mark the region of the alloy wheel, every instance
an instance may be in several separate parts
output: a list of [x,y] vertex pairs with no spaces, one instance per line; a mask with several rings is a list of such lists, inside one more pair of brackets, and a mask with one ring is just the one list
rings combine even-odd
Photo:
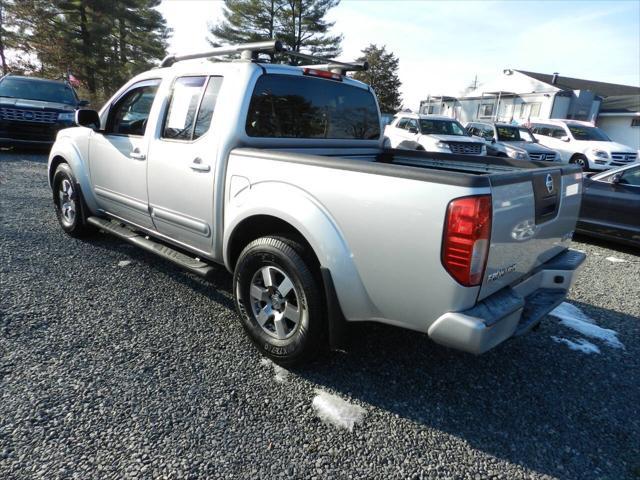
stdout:
[[295,333],[299,326],[302,314],[301,297],[289,276],[280,269],[271,265],[260,268],[253,276],[251,283],[249,295],[250,296],[252,312],[258,323],[265,332],[272,337],[282,340],[289,338]]

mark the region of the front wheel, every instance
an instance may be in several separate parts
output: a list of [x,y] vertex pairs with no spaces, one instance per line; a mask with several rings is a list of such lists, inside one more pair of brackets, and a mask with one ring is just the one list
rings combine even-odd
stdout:
[[76,237],[82,237],[94,231],[93,227],[84,223],[82,212],[83,204],[82,196],[77,182],[69,165],[65,163],[61,163],[57,168],[54,174],[53,181],[53,198],[58,221],[62,229],[71,236]]
[[263,354],[280,364],[289,366],[302,363],[312,359],[324,344],[326,327],[322,305],[322,293],[318,279],[313,273],[314,267],[303,247],[289,239],[278,237],[264,237],[251,242],[241,253],[235,268],[233,280],[237,309],[243,326],[254,343]]
[[589,165],[588,161],[586,157],[582,155],[578,155],[573,158],[572,159],[570,163],[573,163],[578,165],[583,169],[581,170],[585,171],[589,170]]

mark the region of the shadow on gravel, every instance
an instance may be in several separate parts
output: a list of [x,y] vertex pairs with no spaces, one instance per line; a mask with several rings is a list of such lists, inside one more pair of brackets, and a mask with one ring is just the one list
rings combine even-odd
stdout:
[[[50,150],[50,147],[14,147],[8,148],[4,147],[0,147],[0,160],[7,162],[13,162],[11,163],[26,161],[40,163],[47,163]],[[27,158],[24,156],[30,156]]]
[[[366,324],[353,326],[351,346],[346,354],[335,354],[295,373],[311,381],[424,426],[448,433],[491,455],[539,472],[563,478],[572,477],[578,472],[584,472],[583,478],[616,478],[633,477],[640,464],[639,431],[637,411],[638,362],[627,346],[627,352],[603,348],[601,355],[585,355],[553,342],[550,336],[557,335],[560,328],[553,317],[548,317],[539,331],[513,340],[478,358],[433,344],[425,335],[385,326]],[[631,316],[572,302],[599,318],[615,315],[630,323],[639,321]]]
[[190,273],[168,261],[108,234],[98,233],[84,240],[94,248],[104,249],[115,253],[120,256],[127,254],[130,260],[140,263],[146,263],[149,267],[170,277],[172,281],[178,281],[190,289],[207,297],[212,301],[222,305],[227,308],[235,311],[234,301],[230,297],[232,290],[230,274],[221,265],[209,278],[204,279]]
[[582,234],[575,234],[573,238],[574,241],[580,242],[607,249],[618,251],[618,252],[636,256],[640,256],[640,248],[620,243],[589,236]]
[[[301,378],[430,429],[441,431],[463,440],[478,450],[537,472],[561,478],[574,478],[576,472],[584,472],[583,478],[632,478],[640,465],[640,451],[638,447],[637,390],[640,378],[635,345],[627,344],[627,352],[602,347],[601,355],[585,355],[553,342],[550,336],[566,334],[552,317],[547,317],[539,331],[513,340],[484,355],[476,357],[441,347],[431,342],[426,335],[388,326],[370,323],[351,325],[351,344],[346,352],[328,354],[311,365],[294,370]],[[203,280],[133,246],[107,235],[100,235],[90,240],[93,247],[129,255],[131,260],[148,263],[151,267],[231,310],[235,309],[231,291],[231,276],[222,268],[209,280]],[[623,322],[638,322],[635,317],[577,302],[571,302],[597,319],[614,317]]]

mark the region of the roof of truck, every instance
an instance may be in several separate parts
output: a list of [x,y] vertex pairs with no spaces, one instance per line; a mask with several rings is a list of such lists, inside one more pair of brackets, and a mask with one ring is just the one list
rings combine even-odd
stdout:
[[[238,72],[244,69],[248,70],[261,68],[265,73],[278,74],[299,75],[303,75],[303,67],[288,65],[246,61],[245,60],[225,61],[212,61],[204,59],[196,59],[177,62],[169,67],[155,68],[147,71],[139,75],[136,79],[171,78],[177,75],[216,75]],[[342,83],[352,86],[370,90],[370,87],[364,83],[347,76],[342,76]]]

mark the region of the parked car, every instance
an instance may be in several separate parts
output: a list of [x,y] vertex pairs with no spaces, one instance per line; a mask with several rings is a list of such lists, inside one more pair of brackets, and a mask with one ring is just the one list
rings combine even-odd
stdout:
[[633,164],[609,170],[584,179],[583,198],[577,227],[577,231],[584,234],[629,244],[640,248],[640,163]]
[[[330,67],[298,67],[247,60],[238,62],[184,61],[169,56],[159,68],[141,74],[126,83],[100,111],[79,110],[76,118],[81,127],[61,130],[49,156],[48,175],[58,220],[63,231],[77,237],[97,227],[205,277],[220,263],[233,273],[233,292],[241,323],[261,353],[285,365],[305,361],[326,344],[339,345],[345,321],[376,321],[427,333],[436,342],[473,353],[483,353],[513,336],[527,332],[564,299],[585,254],[568,249],[580,205],[581,174],[578,166],[541,167],[537,164],[485,157],[470,163],[458,155],[384,149],[377,100],[369,87]],[[275,52],[281,45],[274,41],[208,51],[200,57],[241,52],[242,58],[255,58],[257,50]],[[128,111],[151,95],[144,118],[125,120]]]
[[382,127],[384,128],[392,122],[395,117],[396,116],[392,113],[381,113],[381,119]]
[[449,117],[432,115],[424,115],[408,113],[401,113],[386,127],[384,133],[390,147],[413,150],[424,150],[429,152],[452,153],[470,155],[486,155],[486,149],[483,143],[473,139],[466,133],[462,125],[456,120]]
[[73,88],[65,81],[48,80],[39,78],[10,75],[5,75],[0,80],[0,146],[43,146],[48,147],[52,145],[59,130],[74,125],[75,110],[82,106],[86,106],[88,102],[79,100]]
[[613,141],[607,136],[605,132],[589,123],[573,120],[543,120],[531,122],[530,127],[536,138],[540,143],[559,152],[564,162],[576,163],[586,170],[604,170],[634,162],[639,158],[637,152],[630,147]]
[[552,161],[557,161],[557,155],[555,151],[531,140],[527,133],[523,137],[521,134],[523,127],[506,123],[471,121],[466,126],[466,130],[469,134],[486,142],[487,154],[502,157],[510,157],[519,160]]

